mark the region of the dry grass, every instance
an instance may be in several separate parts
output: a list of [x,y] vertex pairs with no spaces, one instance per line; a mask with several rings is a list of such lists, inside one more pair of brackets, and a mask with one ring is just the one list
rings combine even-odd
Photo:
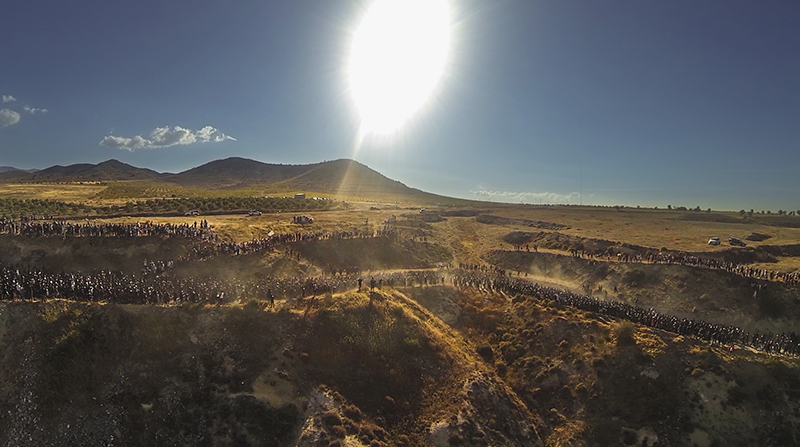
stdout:
[[64,201],[69,202],[82,202],[87,203],[92,201],[92,197],[105,188],[105,186],[94,183],[87,182],[83,184],[78,183],[60,184],[30,184],[26,183],[18,184],[0,184],[0,198],[33,199],[47,199]]
[[[650,209],[561,206],[525,206],[487,203],[480,203],[473,206],[488,213],[505,217],[538,220],[566,225],[571,228],[560,231],[569,235],[623,242],[655,248],[664,247],[671,250],[704,252],[718,251],[728,248],[726,243],[720,246],[710,246],[706,243],[711,236],[743,238],[754,231],[772,237],[763,242],[748,242],[748,246],[793,244],[800,242],[800,228],[786,228],[769,226],[757,223],[759,216],[753,221],[744,221],[737,212],[696,213],[662,209]],[[437,237],[447,239],[451,247],[466,260],[478,259],[480,253],[500,246],[502,236],[513,230],[532,231],[527,227],[476,224],[474,217],[448,217],[446,221],[433,225],[437,230]],[[391,215],[414,213],[419,205],[404,202],[408,197],[387,197],[380,202],[363,198],[341,197],[337,199],[351,201],[353,210],[340,212],[317,212],[314,216],[319,227],[334,229],[344,225],[363,224],[368,218],[370,224],[377,225]],[[86,184],[0,184],[0,198],[32,198],[110,204],[115,201],[97,201],[94,197],[106,186]],[[288,216],[272,215],[272,219],[253,219],[243,221],[234,216],[205,217],[223,227],[239,226],[246,221],[246,228],[255,220],[257,226],[267,224],[278,229],[285,229],[280,220],[288,221]],[[232,239],[247,238],[251,234],[258,234],[258,230],[228,229]],[[238,191],[231,191],[229,195],[263,195],[264,191]],[[706,221],[686,220],[687,217],[710,219]],[[330,194],[309,194],[330,197]],[[369,210],[374,205],[381,210]],[[215,196],[226,193],[215,191]],[[800,263],[791,265],[795,270]]]
[[[506,217],[534,219],[568,225],[571,229],[559,231],[565,234],[616,241],[656,248],[665,247],[670,250],[693,251],[718,251],[729,248],[725,242],[721,246],[709,246],[707,242],[711,236],[719,236],[724,242],[729,237],[743,238],[755,231],[772,237],[761,243],[748,241],[748,246],[757,246],[763,244],[778,245],[800,243],[800,229],[775,227],[752,223],[731,223],[708,221],[691,221],[682,219],[688,213],[671,210],[595,208],[591,207],[493,205],[490,213]],[[498,227],[498,232],[505,234],[512,230],[533,231],[526,227]],[[739,219],[738,213],[729,212],[720,214],[729,219]]]
[[[725,241],[730,235],[743,238],[753,232],[772,236],[764,242],[748,242],[748,246],[800,244],[800,228],[786,228],[766,226],[755,223],[729,223],[708,221],[704,222],[683,220],[685,213],[665,210],[576,207],[546,207],[487,204],[481,210],[504,217],[533,219],[562,224],[571,227],[558,232],[577,237],[594,238],[660,249],[712,253],[731,248],[724,241],[722,246],[711,246],[706,243],[711,236],[719,236]],[[360,229],[376,230],[393,215],[399,219],[414,218],[418,213],[416,207],[408,206],[402,208],[392,203],[360,202],[351,204],[353,209],[309,212],[316,220],[313,225],[301,226],[291,224],[291,218],[300,212],[272,213],[256,217],[237,214],[190,217],[163,217],[133,218],[125,217],[108,220],[112,222],[132,222],[146,220],[161,223],[192,223],[206,218],[224,241],[244,241],[266,236],[271,230],[277,233],[300,231],[338,231]],[[474,217],[447,217],[445,221],[430,223],[430,229],[423,231],[452,252],[456,262],[480,263],[484,255],[491,250],[513,248],[501,238],[512,231],[539,231],[538,229],[516,225],[491,225],[478,223]],[[27,190],[30,198],[65,194],[78,199],[85,198],[99,187],[94,185],[10,185],[18,189],[7,189],[8,193],[25,196]],[[800,260],[793,258],[780,258],[778,263],[759,265],[755,267],[783,271],[800,271]],[[737,219],[738,213],[728,213],[727,218]]]

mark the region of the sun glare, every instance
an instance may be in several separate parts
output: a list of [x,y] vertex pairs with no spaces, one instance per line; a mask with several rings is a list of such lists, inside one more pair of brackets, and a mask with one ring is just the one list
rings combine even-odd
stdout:
[[444,70],[449,42],[449,20],[446,0],[377,0],[370,8],[354,36],[349,63],[349,75],[350,85],[362,122],[362,131],[367,132],[389,133],[396,130],[429,98]]

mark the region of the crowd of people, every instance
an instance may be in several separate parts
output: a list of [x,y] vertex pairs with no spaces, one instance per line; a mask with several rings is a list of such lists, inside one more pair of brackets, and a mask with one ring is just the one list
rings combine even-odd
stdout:
[[723,270],[745,277],[762,279],[772,281],[778,281],[793,285],[800,284],[800,273],[796,272],[789,273],[783,272],[778,272],[765,269],[759,269],[746,265],[718,259],[700,257],[691,253],[679,252],[661,252],[657,253],[650,253],[633,255],[629,254],[618,254],[617,257],[620,261],[628,263],[633,262],[675,265],[685,265]]
[[738,327],[711,323],[695,319],[681,318],[661,313],[651,308],[647,309],[614,300],[604,300],[592,296],[544,286],[519,278],[513,278],[501,272],[486,272],[482,267],[472,270],[460,270],[453,277],[453,284],[458,287],[467,287],[476,288],[489,292],[499,292],[536,298],[545,302],[552,302],[558,305],[571,307],[621,319],[686,336],[693,336],[714,343],[725,345],[735,344],[749,347],[766,352],[783,354],[800,355],[800,334],[793,332],[777,334],[749,333]]
[[216,236],[211,232],[207,221],[195,222],[191,225],[187,223],[177,224],[166,223],[160,224],[151,222],[121,223],[77,222],[30,220],[17,220],[9,219],[2,217],[0,221],[0,234],[6,234],[30,237],[58,237],[62,238],[81,237],[143,237],[152,236],[197,238],[209,240],[214,240]]
[[87,302],[109,302],[131,304],[178,304],[185,303],[224,304],[239,300],[260,299],[274,303],[274,299],[294,300],[356,288],[405,287],[422,287],[444,284],[448,276],[454,286],[462,288],[476,288],[485,292],[499,292],[515,297],[516,302],[525,302],[518,297],[529,297],[547,303],[584,310],[723,345],[736,344],[771,353],[800,355],[800,334],[793,332],[778,334],[749,333],[741,328],[686,318],[681,318],[617,301],[600,299],[592,296],[544,286],[519,278],[508,276],[503,271],[476,265],[467,265],[468,269],[440,270],[421,270],[375,273],[367,280],[360,273],[325,277],[285,278],[266,276],[247,281],[206,279],[177,276],[170,270],[155,264],[147,267],[153,274],[135,275],[106,271],[85,275],[77,273],[50,273],[36,269],[26,269],[0,265],[0,300],[62,298]]
[[[295,299],[362,286],[364,280],[357,268],[336,270],[332,276],[312,278],[279,278],[267,276],[247,281],[203,279],[178,277],[172,269],[172,262],[146,263],[141,275],[104,271],[90,274],[45,272],[37,269],[14,267],[0,264],[0,300],[62,298],[79,301],[142,304],[178,304],[183,302],[221,304],[242,299]],[[721,344],[738,344],[773,353],[800,354],[800,335],[794,332],[779,334],[751,334],[739,328],[672,316],[624,303],[542,286],[519,278],[511,278],[500,268],[478,264],[460,264],[460,268],[447,273],[454,285],[534,298],[601,314]],[[0,233],[32,237],[141,237],[150,236],[194,238],[204,243],[195,244],[189,258],[206,258],[218,255],[241,255],[274,248],[278,245],[308,241],[381,237],[392,238],[397,236],[397,230],[387,225],[374,232],[370,229],[332,232],[296,232],[276,234],[246,242],[220,242],[206,221],[192,224],[158,224],[150,222],[124,223],[76,223],[60,221],[14,220],[1,218]],[[617,261],[686,265],[725,270],[742,276],[800,284],[800,274],[771,272],[716,259],[706,259],[687,253],[664,253],[633,254],[617,254]],[[441,270],[417,270],[371,275],[367,283],[370,288],[386,286],[411,287],[444,284],[446,279]],[[572,250],[572,256],[595,258],[594,254]]]
[[372,230],[328,232],[324,231],[308,232],[293,232],[273,234],[263,238],[255,238],[249,241],[239,242],[222,242],[214,240],[215,244],[199,244],[192,247],[190,254],[185,258],[190,259],[205,259],[219,255],[227,255],[236,256],[249,254],[265,250],[272,250],[279,245],[291,243],[313,241],[355,239],[382,238],[392,238],[396,233],[384,228],[373,232]]
[[122,272],[102,271],[90,274],[60,272],[54,273],[36,269],[0,265],[0,300],[32,300],[60,298],[83,302],[106,302],[124,304],[177,304],[186,303],[226,304],[237,300],[266,299],[268,290],[274,297],[282,299],[296,299],[344,289],[356,284],[355,276],[296,278],[280,278],[267,276],[247,281],[227,280],[178,276],[164,264],[148,263],[142,275],[127,274]]
[[[598,254],[592,251],[586,250],[568,249],[570,256],[593,260],[604,260],[609,261],[613,260],[624,263],[644,263],[674,265],[684,265],[688,266],[722,270],[744,277],[785,283],[793,286],[800,285],[800,272],[779,272],[771,270],[755,268],[749,265],[711,258],[704,258],[691,253],[679,252],[617,253],[615,255],[611,253]],[[526,252],[531,250],[526,246]]]
[[340,239],[349,239],[378,237],[389,238],[397,236],[397,230],[387,224],[373,232],[371,227],[358,230],[326,232],[322,231],[310,232],[292,232],[276,234],[243,242],[232,242],[220,241],[205,218],[199,222],[178,224],[145,222],[127,223],[117,223],[50,221],[30,219],[15,220],[0,216],[0,233],[28,237],[58,237],[62,238],[83,237],[146,237],[151,236],[192,238],[203,243],[194,245],[185,259],[204,259],[219,255],[230,255],[235,256],[248,254],[264,250],[272,250],[278,245],[295,242]]

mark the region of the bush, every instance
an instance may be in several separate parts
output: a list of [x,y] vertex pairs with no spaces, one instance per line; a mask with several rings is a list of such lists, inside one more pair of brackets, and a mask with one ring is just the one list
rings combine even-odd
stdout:
[[258,310],[260,307],[260,301],[255,298],[251,298],[244,304],[243,308],[247,310],[252,310],[250,311]]
[[616,336],[618,345],[626,345],[635,344],[634,335],[636,331],[635,325],[633,323],[625,321],[620,323],[614,328],[614,332]]
[[334,425],[330,428],[331,436],[335,438],[342,439],[346,437],[347,436],[347,432],[345,428],[341,425]]
[[336,412],[331,411],[327,411],[321,415],[322,422],[326,425],[330,426],[334,426],[339,425],[340,427],[342,423],[341,419]]
[[352,420],[357,422],[361,421],[363,414],[361,410],[357,407],[351,404],[350,404],[343,407],[342,410],[343,414]]
[[629,271],[624,274],[622,279],[622,283],[628,286],[635,287],[643,286],[647,279],[647,276],[645,272],[641,270],[635,269]]
[[476,348],[476,352],[486,361],[492,363],[494,358],[494,354],[491,346],[485,344],[481,344]]

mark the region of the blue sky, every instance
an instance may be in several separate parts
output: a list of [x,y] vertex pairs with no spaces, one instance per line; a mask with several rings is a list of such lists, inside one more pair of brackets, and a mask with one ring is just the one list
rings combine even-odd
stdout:
[[449,196],[518,202],[697,207],[720,209],[800,209],[800,9],[797,1],[614,1],[450,0],[451,41],[445,71],[430,100],[396,134],[368,136],[357,146],[360,118],[349,90],[346,68],[352,36],[370,2],[325,0],[281,2],[182,0],[137,2],[0,0],[0,165],[33,168],[116,159],[140,167],[175,173],[216,159],[238,156],[271,163],[309,163],[350,157],[410,186]]

